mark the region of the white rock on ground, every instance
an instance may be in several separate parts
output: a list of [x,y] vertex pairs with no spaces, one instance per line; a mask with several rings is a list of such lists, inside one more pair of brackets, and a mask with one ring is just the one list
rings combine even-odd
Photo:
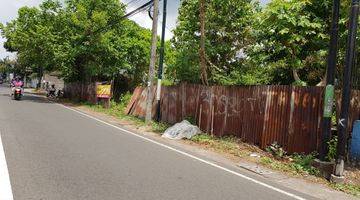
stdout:
[[201,133],[201,131],[198,127],[193,125],[189,122],[186,120],[176,124],[173,126],[167,129],[162,136],[162,137],[171,139],[178,140],[185,138],[190,139],[194,136]]

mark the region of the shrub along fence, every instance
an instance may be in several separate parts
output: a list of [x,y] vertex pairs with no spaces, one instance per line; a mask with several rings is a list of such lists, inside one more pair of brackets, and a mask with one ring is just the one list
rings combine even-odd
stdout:
[[[324,88],[320,87],[269,86],[210,86],[212,87],[190,84],[183,84],[176,86],[162,87],[161,100],[161,121],[173,124],[187,118],[192,118],[203,131],[216,136],[234,136],[240,138],[245,142],[257,145],[262,148],[264,148],[276,142],[289,152],[309,153],[317,150],[320,144],[321,138],[321,124],[323,108],[323,96]],[[141,117],[145,116],[146,97],[147,93],[145,88],[138,87],[135,91],[126,111],[129,114]],[[156,102],[153,97],[153,112],[155,117]]]

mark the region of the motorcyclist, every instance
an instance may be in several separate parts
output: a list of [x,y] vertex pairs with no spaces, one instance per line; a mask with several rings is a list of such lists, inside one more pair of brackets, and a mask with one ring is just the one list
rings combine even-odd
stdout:
[[56,96],[56,91],[55,84],[51,84],[50,88],[48,90],[48,97],[52,97]]
[[11,95],[13,95],[14,92],[16,88],[21,88],[22,91],[21,91],[23,95],[23,88],[24,84],[21,80],[19,76],[16,77],[16,78],[12,80],[11,85],[12,91],[11,89],[12,93]]

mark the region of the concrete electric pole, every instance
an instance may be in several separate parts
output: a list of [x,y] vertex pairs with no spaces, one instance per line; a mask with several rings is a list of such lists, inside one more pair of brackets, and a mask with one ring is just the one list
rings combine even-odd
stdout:
[[155,73],[156,58],[157,42],[157,31],[158,25],[159,5],[159,0],[154,0],[154,12],[153,16],[152,33],[151,55],[151,56],[148,79],[147,91],[146,112],[146,117],[145,119],[146,123],[150,123],[152,119],[152,105],[153,95],[152,86]]

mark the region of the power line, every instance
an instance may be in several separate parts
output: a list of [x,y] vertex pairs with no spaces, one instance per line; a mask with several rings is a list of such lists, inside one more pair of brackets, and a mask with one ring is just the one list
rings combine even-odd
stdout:
[[154,0],[150,0],[150,1],[144,4],[138,8],[132,11],[125,15],[126,16],[121,17],[121,19],[128,18],[134,15],[140,13],[138,12],[142,12],[142,11],[147,9],[147,8],[153,4]]
[[126,2],[126,6],[129,6],[131,4],[135,4],[139,2],[140,1],[142,0],[133,0],[129,1],[127,4]]
[[131,0],[128,2],[124,4],[127,5],[128,7],[128,5],[133,3],[134,2],[139,0]]
[[[165,27],[168,31],[172,32],[170,31],[172,31],[171,28],[169,28],[166,24]],[[161,20],[159,20],[160,24],[162,24],[164,22]]]
[[[98,30],[93,31],[92,34],[96,34],[102,31],[106,28],[110,28],[119,23],[119,21],[121,21],[130,17],[136,14],[145,10],[154,3],[154,0],[150,0],[150,1],[144,4],[133,11],[121,17],[120,17],[118,21],[110,21],[107,27],[103,27],[98,29]],[[80,41],[79,41],[80,43],[85,42],[88,35],[87,35],[83,37],[82,37]]]
[[[146,10],[151,4],[152,6],[152,4],[154,0],[150,0],[150,1],[144,4],[138,8],[133,11],[132,11],[129,13],[121,17],[120,18],[119,20],[121,21],[141,12],[144,10]],[[106,28],[107,28],[111,27],[110,28],[118,23],[118,21],[114,22],[111,23],[111,21],[107,27],[105,27],[101,28],[93,32],[93,34],[94,34],[98,33],[102,31]]]

